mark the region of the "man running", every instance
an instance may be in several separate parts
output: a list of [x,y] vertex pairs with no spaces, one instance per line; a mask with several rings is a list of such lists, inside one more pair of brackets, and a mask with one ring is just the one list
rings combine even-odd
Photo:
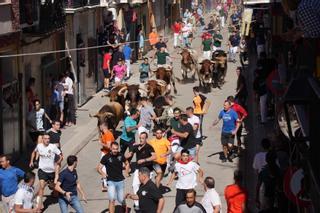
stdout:
[[[104,155],[100,162],[98,169],[99,172],[104,179],[107,179],[108,188],[109,208],[110,213],[115,213],[115,201],[117,200],[119,204],[124,205],[124,189],[125,185],[124,182],[123,169],[124,165],[128,174],[129,164],[125,158],[119,151],[119,144],[115,142],[111,142],[111,150],[108,154]],[[104,171],[103,168],[107,168]]]
[[128,116],[125,118],[122,130],[122,133],[120,137],[120,144],[121,152],[124,156],[125,151],[126,153],[127,148],[133,146],[133,145],[135,141],[135,134],[137,130],[140,126],[140,124],[137,124],[136,118],[137,120],[139,116],[139,111],[136,109],[132,108],[130,111],[130,116]]
[[175,178],[178,177],[178,180],[176,184],[176,189],[177,189],[175,201],[176,205],[177,206],[186,200],[186,195],[189,189],[194,189],[197,184],[197,178],[198,176],[198,180],[201,184],[203,181],[203,171],[201,170],[199,165],[193,161],[190,157],[189,151],[187,149],[183,149],[181,152],[181,158],[175,165],[175,171],[171,176],[167,185],[169,187]]
[[157,58],[157,67],[164,67],[168,65],[167,60],[168,57],[170,63],[172,63],[172,60],[168,52],[165,52],[165,47],[162,46],[158,52],[157,50],[152,58],[152,62],[156,56]]
[[236,103],[234,98],[233,96],[229,96],[227,99],[231,104],[231,108],[238,114],[239,124],[239,128],[236,135],[237,141],[238,154],[240,154],[241,150],[241,143],[242,145],[241,139],[243,126],[243,122],[244,120],[248,115],[247,111],[240,105]]
[[[156,154],[152,146],[147,143],[148,134],[146,132],[142,132],[139,136],[140,142],[138,145],[133,146],[125,156],[127,159],[132,158],[135,153],[136,155],[136,166],[133,177],[133,181],[132,185],[134,193],[136,194],[139,189],[140,184],[139,177],[139,169],[143,167],[147,167],[151,172],[153,169],[153,161],[156,160]],[[140,208],[138,206],[139,202],[135,200],[135,207],[136,209]]]
[[59,179],[55,187],[55,190],[59,192],[59,198],[58,200],[60,208],[61,213],[68,213],[68,205],[72,205],[70,206],[78,213],[84,213],[84,211],[79,199],[78,195],[78,191],[80,192],[82,200],[87,201],[85,194],[80,183],[78,179],[78,175],[76,169],[78,161],[77,162],[77,157],[73,155],[71,155],[67,157],[67,168],[62,171],[59,176]]
[[152,121],[156,119],[157,117],[154,111],[152,106],[151,106],[149,101],[147,97],[142,97],[140,102],[142,106],[140,110],[140,119],[139,123],[140,125],[138,129],[138,133],[139,135],[143,132],[145,132],[149,134],[152,126]]
[[[181,146],[178,150],[178,152],[182,150],[183,149],[188,149],[192,158],[195,158],[196,156],[196,147],[197,143],[195,139],[194,131],[192,126],[189,122],[188,124],[188,116],[185,114],[181,114],[179,120],[181,126],[180,127],[177,131],[173,129],[171,131],[172,133],[180,138],[180,146]],[[175,158],[178,159],[180,158],[179,153],[176,153],[176,154]]]
[[156,178],[155,182],[158,188],[160,187],[161,181],[164,174],[166,170],[167,164],[167,158],[171,153],[171,148],[170,143],[167,139],[163,137],[163,133],[162,129],[159,128],[155,130],[156,137],[150,140],[149,143],[153,148],[155,152],[156,156],[156,158],[154,161],[154,165],[153,167],[157,175]]
[[201,147],[202,145],[202,140],[200,132],[200,120],[198,116],[194,115],[194,111],[193,107],[187,107],[186,109],[186,113],[188,117],[188,124],[189,122],[192,126],[194,131],[194,134],[196,142],[196,152],[195,161],[198,162],[199,158],[200,145]]
[[186,194],[185,201],[181,203],[175,208],[174,213],[207,213],[202,204],[198,203],[196,200],[196,191],[193,189],[189,189]]
[[233,146],[234,142],[234,138],[239,128],[240,122],[239,124],[240,121],[236,112],[231,108],[231,104],[229,101],[225,101],[224,104],[224,109],[220,111],[218,118],[213,122],[213,126],[217,125],[222,118],[223,122],[221,137],[221,142],[223,149],[224,157],[221,162],[226,162],[228,158],[228,160],[232,163],[231,153]]
[[[29,166],[33,169],[33,162],[37,152],[39,153],[39,164],[38,175],[39,179],[40,187],[39,191],[40,203],[42,203],[42,199],[44,194],[44,190],[48,183],[52,183],[53,182],[55,178],[55,162],[57,163],[56,164],[60,164],[62,160],[62,156],[61,152],[56,145],[52,144],[49,143],[51,137],[47,134],[49,133],[44,133],[42,143],[39,143],[34,150],[31,155]],[[55,160],[56,157],[56,161]]]
[[0,169],[0,180],[1,198],[5,208],[7,212],[11,212],[13,207],[14,199],[15,194],[18,189],[18,185],[20,180],[23,178],[25,173],[20,169],[11,165],[11,156],[9,155],[1,155],[0,158],[0,162],[2,169]]

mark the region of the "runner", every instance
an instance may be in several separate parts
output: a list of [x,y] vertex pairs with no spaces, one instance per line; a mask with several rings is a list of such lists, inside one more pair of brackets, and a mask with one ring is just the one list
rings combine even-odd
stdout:
[[156,28],[154,27],[153,26],[152,31],[149,35],[149,40],[150,46],[154,49],[155,49],[155,45],[159,40],[159,36],[156,31]]
[[185,201],[175,207],[174,213],[206,213],[206,211],[202,205],[196,201],[196,191],[193,189],[191,189],[186,192],[186,196]]
[[152,56],[152,60],[153,62],[156,56],[157,60],[157,67],[163,67],[167,65],[168,65],[167,62],[167,58],[168,58],[170,63],[172,63],[172,60],[169,54],[170,53],[165,52],[165,48],[161,46],[160,51],[156,51],[153,57]]
[[196,87],[193,87],[194,99],[193,97],[194,114],[199,117],[200,121],[200,134],[202,137],[202,139],[206,139],[206,136],[203,135],[202,126],[204,118],[204,106],[206,102],[207,98],[204,95],[200,94],[200,89],[197,85]]
[[13,208],[14,200],[15,193],[17,192],[18,188],[19,181],[24,177],[25,173],[20,169],[11,165],[11,156],[9,155],[1,155],[0,158],[0,162],[2,169],[0,169],[0,181],[1,197],[3,204],[4,202],[5,211],[7,212],[11,212]]
[[221,48],[222,50],[221,45],[223,41],[223,37],[220,31],[221,30],[216,30],[215,34],[214,32],[213,41],[214,39],[213,48],[213,52],[218,51],[216,50],[221,50]]
[[110,64],[112,57],[112,48],[111,48],[104,54],[103,65],[104,82],[104,88],[105,92],[109,92],[111,73],[111,69]]
[[71,155],[67,157],[67,168],[62,171],[59,176],[59,179],[55,187],[55,190],[59,192],[59,198],[58,200],[60,208],[61,213],[68,213],[68,205],[69,205],[78,213],[84,213],[84,211],[79,199],[78,195],[78,191],[79,191],[81,195],[81,199],[87,202],[86,196],[78,179],[78,175],[76,169],[78,161],[77,162],[77,157],[73,155]]
[[47,114],[44,108],[41,108],[41,105],[40,100],[36,99],[33,103],[34,104],[34,108],[29,112],[27,120],[28,120],[27,124],[30,128],[30,132],[29,133],[32,140],[32,141],[37,142],[38,138],[39,135],[45,131],[43,118],[46,118],[50,123],[52,122],[50,118]]
[[149,143],[153,148],[155,152],[156,156],[156,158],[154,161],[154,165],[153,167],[157,175],[156,178],[155,182],[157,187],[159,188],[161,183],[161,181],[166,170],[167,164],[167,158],[171,153],[171,148],[170,143],[167,139],[163,137],[163,133],[162,129],[159,128],[155,130],[155,133],[156,137],[150,140]]
[[221,135],[221,142],[223,150],[224,156],[222,160],[222,162],[227,162],[227,158],[231,163],[232,161],[232,157],[231,155],[234,142],[234,138],[239,128],[240,121],[236,112],[231,108],[231,104],[229,101],[225,101],[224,104],[224,109],[220,111],[218,118],[213,122],[213,126],[217,125],[222,118],[223,122],[223,123]]
[[33,200],[35,196],[35,192],[33,187],[35,180],[35,173],[31,172],[26,172],[23,179],[23,183],[20,184],[18,189],[14,197],[14,212],[20,213],[21,212],[25,212],[40,213],[42,212],[41,207],[37,204],[35,207],[33,204]]
[[140,210],[136,212],[147,213],[162,213],[165,201],[161,193],[161,192],[151,180],[150,177],[150,171],[149,169],[145,167],[141,167],[138,172],[139,182],[140,180],[141,184],[136,194],[127,194],[126,197],[127,198],[134,200],[136,202],[138,201],[140,209]]
[[[115,140],[115,139],[111,131],[109,130],[107,122],[104,122],[99,126],[100,130],[100,138],[99,142],[101,146],[102,146],[100,150],[101,150],[101,154],[100,161],[103,157],[103,156],[109,153],[111,149],[111,145]],[[102,190],[103,192],[107,190],[107,189],[103,183]],[[103,169],[104,173],[106,173],[106,169],[105,167],[101,168]],[[99,172],[98,167],[99,169],[99,164],[97,167],[97,171]]]
[[175,156],[176,159],[180,158],[179,153],[181,150],[182,149],[187,149],[193,159],[196,157],[196,149],[197,141],[195,140],[195,136],[193,128],[191,124],[189,123],[188,122],[188,116],[185,114],[181,114],[179,120],[181,126],[180,127],[177,131],[173,129],[171,130],[172,134],[173,134],[179,137],[180,141],[180,149],[179,147]]
[[[138,145],[133,146],[125,156],[128,159],[132,158],[135,153],[136,155],[136,167],[134,170],[133,181],[132,185],[134,193],[135,194],[137,194],[140,185],[139,176],[139,169],[143,167],[147,167],[151,172],[153,169],[153,161],[156,160],[156,154],[152,146],[147,143],[148,134],[146,132],[142,132],[139,136],[140,142]],[[139,202],[135,200],[135,209],[139,209]]]
[[119,204],[120,204],[124,207],[125,203],[124,198],[124,189],[125,185],[124,181],[125,177],[123,175],[123,167],[125,166],[126,170],[126,174],[128,174],[129,167],[129,163],[125,158],[119,151],[119,144],[115,142],[111,142],[111,152],[103,156],[98,167],[98,170],[102,177],[102,178],[107,179],[108,190],[109,208],[110,213],[115,213],[115,201],[117,200]]
[[178,177],[178,180],[176,184],[176,189],[177,189],[175,201],[176,205],[177,206],[186,200],[186,195],[189,189],[194,189],[197,184],[197,177],[198,175],[198,180],[202,185],[203,179],[203,172],[200,167],[197,163],[193,162],[188,150],[184,148],[181,152],[181,157],[179,161],[175,164],[175,171],[171,176],[167,184],[168,188],[176,177]]
[[240,37],[236,31],[233,31],[229,38],[228,46],[229,48],[229,61],[235,63],[236,61],[236,56],[238,48],[238,47],[240,44]]
[[235,213],[233,212],[241,213],[245,213],[247,208],[246,204],[247,202],[247,193],[242,186],[242,172],[238,170],[237,169],[234,173],[234,179],[235,183],[226,187],[224,192],[226,203],[227,201],[227,212],[230,213]]
[[130,116],[128,116],[125,118],[122,130],[122,133],[120,137],[120,142],[121,154],[124,155],[128,147],[134,146],[133,145],[135,141],[135,134],[137,130],[140,126],[140,124],[137,124],[136,118],[137,120],[139,116],[139,111],[136,109],[132,108],[130,111]]
[[152,125],[152,121],[157,119],[157,118],[152,106],[151,106],[149,101],[147,97],[142,97],[140,101],[140,102],[142,106],[140,110],[140,118],[138,132],[139,136],[142,132],[146,132],[148,134],[150,133]]
[[132,52],[132,48],[131,48],[129,43],[127,43],[124,45],[123,52],[125,61],[126,71],[126,77],[123,79],[128,80],[132,74],[131,71],[131,60]]
[[212,39],[208,37],[207,37],[202,41],[203,49],[203,57],[204,59],[208,59],[211,60],[211,51]]
[[247,111],[240,105],[236,103],[235,104],[235,100],[233,96],[229,96],[228,98],[227,96],[227,102],[228,100],[231,104],[231,109],[232,109],[237,113],[239,121],[239,128],[236,134],[237,142],[238,154],[240,154],[241,150],[241,146],[242,144],[241,139],[243,126],[243,122],[244,120],[248,115]]
[[120,58],[117,63],[118,64],[114,66],[111,73],[112,77],[113,75],[115,76],[114,81],[115,81],[115,85],[117,85],[121,84],[124,80],[125,75],[127,70],[127,68],[123,61],[124,60]]
[[149,73],[151,73],[150,66],[149,62],[147,57],[145,57],[143,63],[141,63],[139,68],[140,76],[140,83],[144,83],[148,81],[149,79]]
[[221,209],[221,201],[219,195],[215,189],[215,181],[213,177],[206,177],[204,181],[204,187],[205,193],[203,197],[201,202],[207,213],[211,212],[215,213],[219,213]]
[[202,140],[200,132],[200,120],[198,116],[194,115],[194,111],[193,107],[187,107],[186,109],[186,113],[188,117],[188,124],[189,122],[192,126],[194,131],[194,134],[196,142],[196,153],[195,160],[198,164],[199,158],[199,154],[200,148],[202,145]]
[[[51,137],[47,134],[49,133],[44,133],[42,143],[39,143],[34,150],[31,155],[30,163],[29,164],[30,168],[33,168],[33,163],[35,156],[38,151],[39,155],[39,163],[38,176],[40,185],[39,192],[39,201],[40,205],[41,205],[45,187],[46,187],[48,183],[50,187],[53,188],[52,186],[53,182],[55,179],[55,174],[56,168],[55,163],[57,164],[56,165],[61,163],[62,159],[62,155],[60,150],[59,150],[57,146],[49,143]],[[57,159],[56,157],[57,154]]]
[[[182,27],[181,23],[180,23],[176,20],[172,26],[172,29],[174,37],[173,41],[173,45],[175,49],[178,47],[180,47],[180,43],[179,41],[181,40],[180,36],[181,38],[181,31]],[[178,43],[178,41],[179,42],[179,46]]]

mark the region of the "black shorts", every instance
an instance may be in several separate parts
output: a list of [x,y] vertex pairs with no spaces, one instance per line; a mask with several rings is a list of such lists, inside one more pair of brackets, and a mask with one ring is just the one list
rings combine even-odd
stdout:
[[167,164],[167,163],[162,164],[154,163],[153,165],[153,169],[154,171],[158,171],[160,168],[163,174],[164,174],[166,170]]
[[111,74],[108,69],[103,69],[104,78],[111,78]]
[[195,140],[196,144],[202,146],[203,144],[203,143],[201,138],[196,138]]
[[45,172],[40,169],[38,171],[38,176],[39,180],[43,180],[47,182],[49,181],[53,181],[55,177],[55,173],[54,172],[50,173]]
[[222,132],[221,137],[221,143],[223,146],[227,146],[228,144],[232,144],[232,145],[234,144],[234,140],[235,136],[230,133],[226,133]]

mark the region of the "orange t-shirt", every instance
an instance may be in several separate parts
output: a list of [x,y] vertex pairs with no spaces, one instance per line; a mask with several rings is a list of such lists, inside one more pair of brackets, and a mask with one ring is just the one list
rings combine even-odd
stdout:
[[[110,144],[115,141],[114,137],[111,131],[106,131],[108,132],[103,133],[100,138],[101,143],[108,145],[107,144],[111,145]],[[108,154],[110,150],[111,149],[105,148],[107,147],[102,147],[101,150],[104,154]]]
[[201,107],[202,101],[201,97],[200,96],[196,96],[193,98],[194,106],[194,114],[203,114],[203,111]]
[[247,200],[247,193],[240,187],[236,184],[231,184],[233,185],[228,185],[225,189],[224,193],[227,204],[228,209],[227,210],[228,213],[243,213],[243,205],[244,207]]
[[158,42],[159,38],[158,34],[155,32],[151,32],[149,35],[149,39],[150,45],[154,45]]
[[153,148],[156,154],[156,160],[153,160],[157,163],[161,165],[165,164],[167,160],[167,157],[161,157],[161,155],[166,154],[170,148],[170,142],[165,138],[160,139],[154,138],[153,139],[149,141],[149,143]]

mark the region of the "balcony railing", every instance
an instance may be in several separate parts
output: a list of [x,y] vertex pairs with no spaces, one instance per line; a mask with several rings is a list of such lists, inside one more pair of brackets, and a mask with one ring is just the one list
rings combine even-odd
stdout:
[[65,0],[65,8],[68,9],[77,9],[88,6],[96,6],[100,5],[100,0]]

